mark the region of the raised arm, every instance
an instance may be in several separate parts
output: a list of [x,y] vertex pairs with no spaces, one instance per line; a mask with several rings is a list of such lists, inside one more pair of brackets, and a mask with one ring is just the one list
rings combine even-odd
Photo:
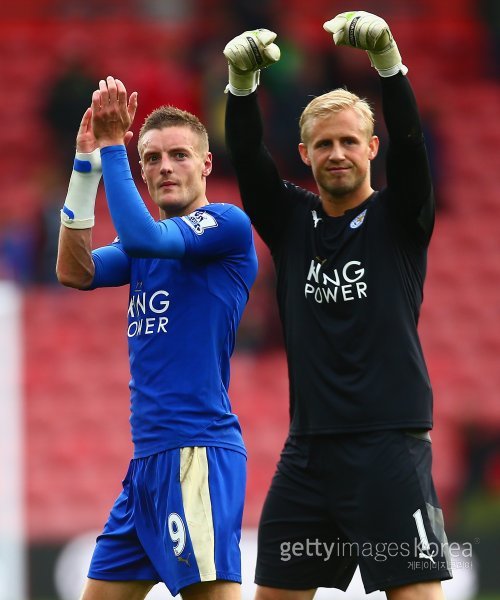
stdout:
[[387,178],[388,188],[395,201],[395,210],[399,211],[402,219],[408,223],[415,222],[426,240],[429,239],[433,229],[435,213],[435,207],[430,168],[420,119],[415,98],[408,79],[401,74],[382,80],[382,104],[385,121],[389,136],[389,144],[387,154]]
[[383,114],[389,137],[389,146],[387,156],[387,180],[390,197],[394,202],[394,209],[409,226],[417,226],[425,241],[431,236],[434,220],[434,201],[430,171],[417,104],[409,81],[406,76],[408,69],[403,63],[398,47],[386,22],[378,16],[363,11],[344,12],[324,24],[324,28],[333,35],[334,42],[338,45],[345,45],[366,50],[372,65],[379,73],[381,82]]
[[92,100],[92,124],[93,132],[100,147],[106,196],[112,219],[124,249],[130,256],[143,257],[177,258],[183,256],[185,249],[184,239],[177,225],[173,222],[164,221],[156,222],[147,209],[134,183],[131,172],[125,147],[126,137],[134,117],[137,106],[137,95],[134,91],[128,100],[126,88],[121,81],[110,77],[99,82],[99,89],[94,92]]
[[185,249],[184,239],[178,225],[170,219],[158,222],[153,219],[137,189],[132,176],[125,146],[120,145],[102,147],[101,152],[107,202],[114,225],[124,249],[130,256],[137,257],[178,258],[183,256]]
[[[96,278],[96,258],[92,251],[92,230],[95,221],[94,214],[96,196],[102,173],[100,150],[92,129],[92,109],[88,108],[82,118],[76,138],[76,152],[73,169],[64,205],[61,211],[61,223],[56,268],[56,272],[59,282],[65,286],[80,289],[87,289],[92,285],[106,286],[121,285],[126,278],[128,264],[121,252],[116,249],[102,249],[98,257],[99,261]],[[127,130],[122,141],[127,145],[133,134]],[[105,261],[101,255],[106,257]]]
[[76,153],[73,170],[70,180],[67,195],[61,214],[61,221],[56,268],[56,272],[59,282],[66,286],[81,289],[87,288],[93,280],[95,269],[92,257],[92,228],[94,224],[94,208],[97,191],[102,174],[99,150],[91,129],[91,111],[89,107],[83,116],[76,139]]
[[250,217],[254,226],[267,244],[271,245],[282,227],[285,211],[284,186],[274,162],[264,144],[263,123],[257,99],[257,88],[260,78],[260,70],[278,61],[280,57],[280,50],[274,42],[277,34],[265,29],[244,32],[228,43],[223,52],[228,61],[229,83],[226,89],[228,95],[225,120],[226,142],[229,155],[236,172],[244,208]]

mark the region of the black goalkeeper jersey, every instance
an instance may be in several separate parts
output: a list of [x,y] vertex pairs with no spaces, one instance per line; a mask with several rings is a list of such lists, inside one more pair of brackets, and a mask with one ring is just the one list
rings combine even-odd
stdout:
[[427,429],[432,427],[432,391],[417,331],[426,267],[426,255],[434,221],[434,205],[427,157],[414,96],[406,77],[399,75],[382,80],[383,109],[390,140],[387,157],[387,188],[374,193],[360,205],[339,217],[330,217],[324,212],[318,196],[281,179],[263,143],[262,124],[255,93],[245,97],[229,96],[226,117],[227,143],[238,177],[243,204],[258,232],[271,250],[277,273],[277,295],[287,355],[290,386],[291,434],[320,434],[388,429]]

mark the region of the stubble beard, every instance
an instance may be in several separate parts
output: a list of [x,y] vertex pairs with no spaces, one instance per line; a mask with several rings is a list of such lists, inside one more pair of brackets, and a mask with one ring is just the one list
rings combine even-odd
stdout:
[[363,176],[358,176],[344,183],[338,182],[338,183],[327,181],[322,185],[320,186],[327,194],[333,198],[341,200],[350,194],[357,191],[362,186],[366,179],[367,173]]
[[339,184],[332,184],[332,183],[322,186],[323,188],[332,198],[343,199],[350,194],[360,188],[362,184],[362,180],[356,180],[349,183]]

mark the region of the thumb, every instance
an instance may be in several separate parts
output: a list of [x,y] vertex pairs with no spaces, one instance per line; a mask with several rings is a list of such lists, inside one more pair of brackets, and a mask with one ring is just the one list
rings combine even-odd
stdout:
[[133,136],[133,132],[131,131],[127,131],[125,134],[124,139],[124,143],[126,147],[131,140]]
[[325,30],[330,33],[333,34],[336,29],[333,25],[336,18],[334,18],[324,23],[323,26],[324,30]]
[[138,104],[138,93],[136,92],[132,92],[130,96],[127,109],[131,120],[132,123],[133,121],[137,110]]
[[263,53],[270,61],[275,62],[279,61],[280,57],[280,50],[278,46],[276,44],[272,43],[263,50]]
[[276,39],[277,35],[276,33],[267,29],[259,29],[255,31],[255,35],[259,42],[264,46],[271,44]]
[[333,35],[334,42],[336,45],[340,44],[344,41],[345,31],[345,27],[347,22],[346,13],[343,13],[324,23],[323,27],[325,30]]

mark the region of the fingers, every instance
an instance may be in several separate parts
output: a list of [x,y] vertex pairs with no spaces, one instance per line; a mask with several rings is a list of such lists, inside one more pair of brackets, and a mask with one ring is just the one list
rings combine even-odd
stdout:
[[118,103],[126,106],[127,102],[127,93],[124,84],[119,80],[109,75],[106,80],[102,79],[99,82],[99,89],[93,93],[92,102],[92,109],[97,110],[105,109],[108,107],[112,107]]
[[101,109],[101,105],[100,94],[99,90],[93,91],[91,106],[92,113],[93,115],[97,115]]
[[117,99],[120,107],[120,110],[124,116],[128,116],[132,122],[133,120],[137,109],[138,103],[138,96],[137,92],[132,92],[129,99],[127,104],[127,92],[125,87],[121,80],[117,79],[115,81],[118,95]]
[[120,83],[123,90],[125,90],[125,98],[126,96],[126,91],[122,83],[118,80],[110,76],[106,77],[106,82],[108,94],[108,99],[110,104],[116,103],[119,99],[118,83]]
[[124,143],[126,147],[130,141],[131,140],[133,136],[133,132],[132,131],[128,131],[127,133],[126,131],[124,138]]
[[132,92],[129,99],[128,107],[127,107],[131,122],[134,120],[138,105],[138,96],[137,92]]
[[345,45],[366,50],[372,52],[382,52],[392,43],[392,35],[387,24],[381,17],[364,11],[354,11],[341,13],[331,20],[324,23],[323,28],[328,32],[332,34],[336,45]]
[[[105,108],[111,103],[111,99],[110,94],[108,90],[108,82],[111,78],[109,77],[105,80],[101,79],[99,82],[99,108]],[[115,89],[115,98],[116,96],[116,87]],[[114,83],[114,78],[113,81]]]
[[328,32],[332,34],[336,33],[340,29],[345,25],[346,21],[345,17],[339,15],[334,18],[328,21],[323,24],[323,28]]
[[99,90],[100,104],[101,108],[106,108],[108,105],[113,104],[117,101],[118,94],[117,90],[117,86],[114,77],[109,76],[104,80],[99,80]]
[[99,88],[93,92],[89,119],[91,124],[91,130],[100,147],[117,144],[128,143],[132,135],[127,133],[131,125],[137,109],[137,93],[133,92],[128,99],[126,87],[121,80],[109,76],[99,81]]
[[278,61],[280,57],[280,51],[278,46],[273,43],[277,36],[276,33],[267,29],[258,29],[253,31],[247,31],[232,39],[224,48],[223,53],[229,62],[238,67],[245,69],[260,67],[260,62],[256,61],[256,55],[260,52],[268,59],[267,64]]
[[92,152],[95,148],[95,142],[92,129],[92,109],[90,106],[85,112],[82,118],[76,138],[76,152]]
[[349,13],[341,13],[331,20],[324,23],[323,28],[328,32],[332,34],[334,42],[337,45],[347,44],[346,33],[346,28],[347,20],[346,15]]
[[272,43],[266,47],[263,51],[263,54],[267,57],[270,62],[277,62],[280,58],[280,50],[279,48],[276,44]]
[[[116,101],[120,104],[127,105],[127,91],[122,81],[118,79],[114,79],[112,82],[108,83],[108,88],[110,91],[110,102]],[[111,77],[107,79],[112,79]]]
[[266,46],[272,43],[276,39],[277,35],[276,33],[267,29],[259,29],[255,34],[257,38],[262,44],[262,45]]
[[92,113],[92,108],[90,107],[88,108],[87,108],[82,118],[79,128],[78,134],[81,134],[85,133],[90,129]]

